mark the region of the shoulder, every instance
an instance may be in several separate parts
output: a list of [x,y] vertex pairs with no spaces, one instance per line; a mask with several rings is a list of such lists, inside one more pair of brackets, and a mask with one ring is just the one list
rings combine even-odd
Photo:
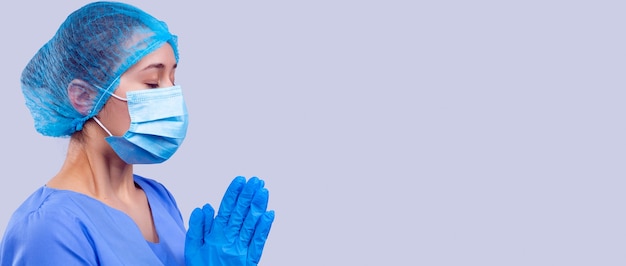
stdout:
[[74,231],[74,227],[81,225],[81,221],[84,217],[82,210],[84,206],[80,205],[77,200],[78,194],[74,192],[52,189],[42,187],[28,197],[13,214],[7,228],[7,231],[17,231],[23,234],[30,232],[36,232],[51,236],[58,233],[64,229]]
[[[41,262],[66,261],[70,264],[90,264],[87,258],[94,258],[94,252],[88,231],[79,214],[78,207],[70,195],[60,191],[51,190],[44,187],[36,191],[19,207],[13,215],[6,230],[0,246],[0,260],[1,265],[16,263],[37,264]],[[41,254],[49,254],[42,258]]]
[[80,209],[73,196],[74,192],[52,189],[45,187],[41,187],[29,196],[18,208],[13,214],[9,225],[25,223],[32,222],[34,226],[40,221],[45,221],[72,220],[77,217],[76,211]]

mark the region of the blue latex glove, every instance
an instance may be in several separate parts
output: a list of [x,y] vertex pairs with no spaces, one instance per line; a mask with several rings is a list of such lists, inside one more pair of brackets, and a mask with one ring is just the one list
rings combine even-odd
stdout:
[[269,191],[264,187],[264,181],[253,176],[247,183],[244,177],[239,176],[232,181],[223,197],[217,216],[214,218],[214,210],[210,204],[204,205],[202,209],[198,208],[194,209],[189,220],[189,228],[186,235],[185,258],[187,265],[205,265],[252,266],[258,264],[274,218],[274,211],[266,211],[269,195]]

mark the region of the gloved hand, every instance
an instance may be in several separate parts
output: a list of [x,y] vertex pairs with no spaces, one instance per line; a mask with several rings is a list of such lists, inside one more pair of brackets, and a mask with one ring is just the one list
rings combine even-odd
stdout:
[[185,246],[185,259],[187,265],[203,265],[254,266],[258,264],[274,218],[274,211],[266,211],[268,202],[269,192],[264,186],[264,182],[256,177],[252,177],[247,183],[244,177],[239,176],[233,180],[224,195],[217,215],[214,219],[214,210],[210,204],[204,205],[202,209],[198,208],[194,209],[190,217]]

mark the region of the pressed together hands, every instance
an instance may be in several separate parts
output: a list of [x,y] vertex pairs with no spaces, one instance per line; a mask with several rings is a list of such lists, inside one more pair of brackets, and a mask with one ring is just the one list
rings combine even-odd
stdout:
[[274,218],[274,211],[267,211],[269,192],[264,186],[264,181],[254,176],[247,181],[244,177],[239,176],[232,181],[225,193],[216,216],[214,217],[215,210],[208,204],[204,205],[202,209],[198,208],[194,209],[190,217],[185,246],[185,259],[187,265],[219,265],[254,266],[258,264]]

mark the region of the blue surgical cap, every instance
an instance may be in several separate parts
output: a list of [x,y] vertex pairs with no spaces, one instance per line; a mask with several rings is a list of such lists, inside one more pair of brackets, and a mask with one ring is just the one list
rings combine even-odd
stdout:
[[[98,113],[119,84],[119,77],[128,69],[146,55],[167,43],[171,45],[178,63],[177,37],[170,33],[166,24],[147,13],[131,5],[113,2],[95,2],[86,5],[70,14],[61,25],[56,33],[33,57],[22,72],[21,81],[22,91],[27,105],[33,117],[36,130],[46,136],[64,137],[82,129],[84,123]],[[88,114],[82,114],[74,108],[68,95],[68,85],[75,79],[81,80],[92,86],[94,91],[93,106]]]

